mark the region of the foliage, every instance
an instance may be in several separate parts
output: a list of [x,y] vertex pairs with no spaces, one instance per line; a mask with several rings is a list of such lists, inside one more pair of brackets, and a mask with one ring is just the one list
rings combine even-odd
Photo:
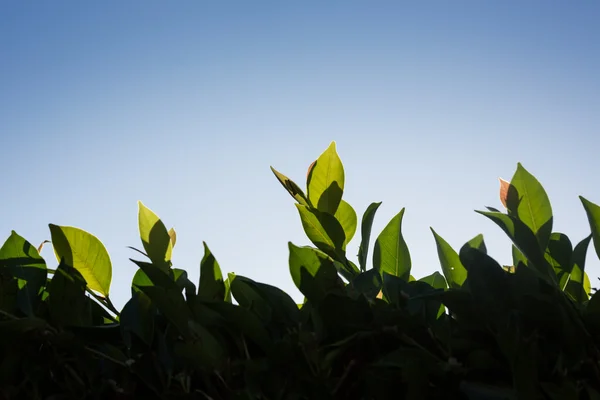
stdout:
[[479,213],[496,223],[513,242],[513,265],[503,267],[488,255],[482,235],[477,235],[457,251],[432,228],[442,270],[417,280],[411,274],[411,257],[402,233],[403,208],[375,238],[370,269],[368,256],[373,219],[381,203],[372,203],[362,215],[357,266],[345,252],[357,229],[358,219],[353,207],[342,198],[346,177],[334,143],[308,168],[306,193],[286,176],[272,168],[273,173],[296,202],[301,224],[313,246],[289,245],[289,269],[292,280],[306,299],[299,305],[279,288],[230,273],[224,275],[216,258],[205,243],[199,282],[191,282],[184,270],[174,268],[170,259],[176,243],[176,231],[168,229],[156,214],[140,202],[138,221],[143,250],[131,248],[146,259],[133,261],[139,268],[132,281],[132,296],[119,312],[110,301],[112,262],[100,240],[79,228],[50,225],[52,245],[60,265],[52,271],[33,245],[13,231],[0,250],[0,398],[89,398],[308,399],[553,399],[600,399],[600,296],[592,290],[584,265],[590,241],[600,256],[600,207],[581,197],[592,232],[574,246],[565,234],[552,231],[552,207],[543,186],[520,163],[511,181],[501,181],[500,196],[505,212],[490,207]]

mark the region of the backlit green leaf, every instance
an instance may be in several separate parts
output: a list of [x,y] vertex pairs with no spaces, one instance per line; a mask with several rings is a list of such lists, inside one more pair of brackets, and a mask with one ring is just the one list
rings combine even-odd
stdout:
[[302,205],[296,204],[305,233],[315,246],[328,254],[336,257],[343,254],[343,249],[345,241],[345,234],[343,228],[338,221],[333,215],[315,210]]
[[371,203],[363,215],[361,225],[361,241],[358,254],[359,264],[362,272],[366,271],[366,264],[372,226],[374,220],[375,214],[377,210],[381,204],[381,202],[377,203],[373,202],[375,203]]
[[312,206],[320,211],[329,213],[333,215],[335,214],[342,198],[344,187],[344,171],[342,163],[337,153],[335,142],[332,142],[326,151],[321,154],[309,171],[307,179],[307,191],[309,201]]
[[200,298],[207,300],[224,300],[226,289],[223,280],[222,272],[218,263],[205,242],[203,242],[204,248],[204,255],[200,267],[200,277],[198,294]]
[[448,288],[448,286],[446,280],[443,275],[436,271],[432,274],[423,278],[419,279],[419,281],[427,283],[435,289],[444,289]]
[[342,249],[345,249],[346,245],[351,241],[355,233],[357,226],[357,215],[353,207],[342,199],[334,216],[339,222],[343,229],[345,236],[344,244]]
[[571,260],[572,260],[571,273],[570,278],[565,291],[579,303],[581,303],[588,300],[589,291],[584,287],[585,275],[584,277],[585,269],[585,262],[589,244],[593,238],[591,234],[575,246]]
[[518,162],[517,170],[511,180],[506,199],[508,214],[518,219],[528,226],[535,235],[542,251],[546,249],[552,230],[552,208],[548,197],[543,187],[537,179],[532,175]]
[[568,237],[564,234],[555,232],[550,237],[545,255],[546,259],[554,270],[561,290],[564,290],[569,280],[569,277],[571,273],[572,264],[571,260],[573,251],[572,245]]
[[0,249],[0,266],[9,268],[13,277],[19,279],[19,289],[17,293],[17,302],[20,308],[25,314],[30,316],[34,315],[34,310],[39,301],[40,290],[44,285],[46,281],[47,275],[46,263],[34,246],[14,231],[12,231],[10,236]]
[[600,257],[600,206],[593,203],[580,196],[580,199],[585,209],[591,230],[595,250],[599,259]]
[[112,276],[112,267],[109,255],[101,241],[93,235],[85,231],[74,227],[60,226],[49,224],[54,251],[58,260],[64,259],[66,265],[74,267],[84,278],[89,288],[107,297],[109,292]]
[[431,228],[430,228],[434,236],[436,243],[438,255],[442,268],[443,273],[448,283],[451,288],[460,288],[467,277],[467,272],[466,270],[460,261],[458,253],[440,236]]
[[374,246],[373,262],[374,268],[378,270],[380,274],[387,273],[391,275],[396,276],[408,281],[410,275],[411,265],[411,260],[408,248],[402,234],[401,229],[402,221],[405,210],[404,207],[388,224],[379,235]]
[[476,249],[481,252],[485,254],[487,254],[487,249],[485,244],[483,234],[479,234],[467,242],[467,246],[468,245],[472,248]]
[[325,254],[318,250],[310,247],[299,247],[294,245],[290,242],[288,244],[290,253],[289,256],[289,267],[292,278],[296,286],[307,298],[319,301],[328,293],[333,292],[342,292],[343,285],[335,267],[332,259]]
[[299,204],[309,206],[308,201],[306,196],[300,187],[294,182],[286,176],[276,170],[272,167],[270,168],[278,180],[288,192]]
[[558,285],[557,279],[553,269],[546,260],[540,248],[538,240],[529,227],[525,223],[513,216],[497,212],[490,212],[476,211],[479,213],[486,216],[496,223],[509,237],[520,252],[526,257],[528,261],[527,265],[533,266],[544,279],[551,283]]
[[143,246],[148,256],[153,263],[164,269],[168,269],[171,258],[173,243],[171,237],[164,224],[154,212],[148,208],[140,201],[138,202],[139,210],[138,217],[139,231]]

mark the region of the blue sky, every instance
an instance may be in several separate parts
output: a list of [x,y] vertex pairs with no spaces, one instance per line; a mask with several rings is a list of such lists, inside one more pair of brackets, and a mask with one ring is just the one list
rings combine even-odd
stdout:
[[[137,200],[141,200],[179,233],[173,261],[197,280],[203,240],[208,243],[224,270],[282,287],[300,302],[287,268],[287,242],[308,245],[292,200],[269,171],[270,164],[303,186],[307,167],[334,139],[346,170],[345,198],[361,215],[371,201],[383,201],[374,224],[375,236],[401,208],[406,207],[403,230],[413,261],[413,275],[420,277],[440,269],[430,226],[456,248],[477,234],[483,232],[490,253],[503,264],[510,263],[510,243],[495,224],[472,210],[499,205],[498,177],[510,179],[519,161],[543,183],[552,201],[555,218],[554,230],[567,233],[575,244],[590,232],[578,195],[600,204],[598,136],[600,125],[600,4],[593,2],[572,3],[540,1],[377,2],[355,1],[307,2],[112,1],[94,2],[33,2],[5,1],[0,3],[0,166],[2,181],[0,235],[8,237],[12,228],[35,244],[50,238],[48,223],[81,227],[100,237],[111,255],[113,270],[112,298],[119,307],[126,301],[135,267],[127,258],[138,256],[125,246],[141,247],[137,229]],[[595,286],[600,264],[590,246],[587,269]],[[51,266],[57,264],[49,246],[41,252]],[[356,254],[360,235],[349,245],[349,254]]]

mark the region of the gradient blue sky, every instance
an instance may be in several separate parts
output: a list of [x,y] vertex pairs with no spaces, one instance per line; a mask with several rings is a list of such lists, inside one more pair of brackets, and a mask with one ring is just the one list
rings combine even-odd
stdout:
[[[600,2],[509,1],[403,2],[332,1],[328,2],[95,1],[2,1],[0,5],[0,167],[2,183],[0,234],[7,238],[12,228],[36,245],[49,237],[48,223],[81,227],[100,237],[110,253],[114,267],[111,295],[118,306],[124,305],[136,267],[127,258],[138,256],[125,246],[141,247],[137,229],[137,200],[141,200],[179,233],[173,261],[197,280],[203,239],[213,251],[224,270],[282,287],[300,301],[287,269],[287,242],[308,245],[292,200],[269,171],[270,164],[303,186],[307,167],[334,139],[346,168],[346,197],[360,216],[371,201],[383,201],[373,226],[376,235],[402,207],[406,207],[403,229],[413,260],[413,275],[420,277],[440,269],[430,225],[456,248],[478,233],[484,234],[490,253],[502,263],[510,263],[510,243],[495,224],[472,210],[499,205],[498,176],[510,179],[519,161],[543,183],[551,199],[555,216],[554,230],[567,233],[575,244],[590,232],[578,195],[600,204],[598,136],[600,125]],[[590,246],[587,267],[595,287],[600,263]],[[51,265],[57,265],[50,246],[41,253]],[[349,254],[355,255],[360,235],[349,245]]]

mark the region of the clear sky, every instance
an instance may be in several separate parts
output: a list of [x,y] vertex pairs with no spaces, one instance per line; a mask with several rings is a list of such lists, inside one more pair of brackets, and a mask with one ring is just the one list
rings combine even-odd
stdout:
[[[472,210],[500,206],[498,177],[510,179],[519,161],[545,185],[555,213],[554,230],[567,233],[575,245],[590,232],[578,194],[600,205],[599,173],[600,87],[600,3],[544,1],[434,1],[412,2],[378,1],[125,1],[4,1],[0,3],[0,175],[2,183],[0,234],[3,241],[13,229],[36,245],[50,237],[48,223],[80,227],[98,236],[109,250],[113,265],[112,299],[120,308],[130,294],[129,285],[136,268],[127,258],[138,256],[126,246],[142,248],[137,229],[137,200],[141,200],[179,233],[173,261],[196,281],[205,240],[224,270],[282,287],[300,302],[287,268],[287,242],[308,245],[293,200],[270,173],[270,164],[304,187],[307,166],[334,140],[346,169],[346,199],[361,216],[370,202],[383,201],[374,223],[375,236],[402,207],[406,207],[403,230],[413,261],[412,274],[418,278],[440,269],[430,225],[456,249],[478,233],[483,233],[491,255],[504,264],[510,263],[510,243],[495,224]],[[587,269],[596,287],[600,263],[590,246]],[[51,266],[57,265],[50,246],[41,252]],[[349,255],[356,255],[360,234],[349,245]]]

